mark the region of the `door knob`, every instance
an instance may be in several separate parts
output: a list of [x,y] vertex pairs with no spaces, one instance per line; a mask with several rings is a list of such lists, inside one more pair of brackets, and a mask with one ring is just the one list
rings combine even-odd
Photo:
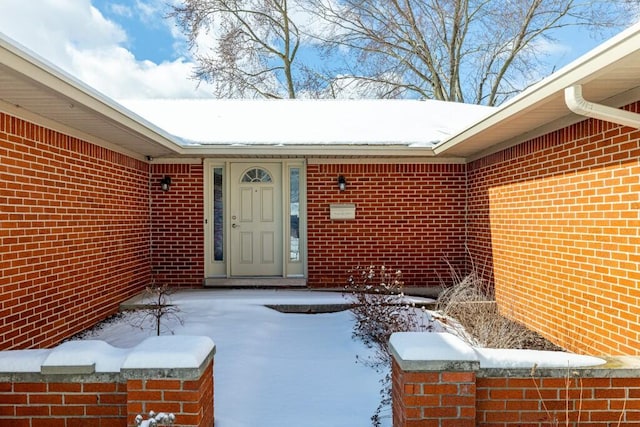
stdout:
[[238,228],[239,226],[237,224],[233,223],[232,226],[232,228]]

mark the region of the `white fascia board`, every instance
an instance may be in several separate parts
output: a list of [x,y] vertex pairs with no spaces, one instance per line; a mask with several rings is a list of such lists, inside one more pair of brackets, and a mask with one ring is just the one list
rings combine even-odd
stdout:
[[272,156],[281,157],[291,156],[295,157],[318,156],[373,157],[393,157],[397,156],[404,157],[433,157],[434,153],[432,148],[425,147],[417,148],[406,147],[374,146],[334,145],[298,145],[282,146],[260,145],[232,146],[220,146],[185,146],[181,147],[179,154],[187,156],[199,156],[208,157],[227,156],[231,157],[238,156]]
[[68,99],[73,103],[81,104],[90,110],[110,120],[122,129],[141,134],[151,141],[177,153],[180,145],[174,137],[97,91],[21,45],[0,33],[0,56],[4,65],[18,73],[28,77],[42,87],[53,91]]
[[[640,52],[640,22],[630,27],[616,36],[532,86],[519,95],[499,106],[497,110],[474,125],[438,144],[434,148],[435,155],[440,155],[457,145],[469,140],[475,135],[512,117],[559,93],[563,93],[565,88],[578,84],[584,84],[607,73],[609,67],[625,57]],[[495,141],[496,145],[504,141]],[[571,111],[567,108],[567,114]]]
[[[356,163],[373,164],[466,164],[466,159],[458,157],[370,157],[340,158],[313,156],[296,157],[286,156],[279,157],[273,156],[261,158],[253,159],[258,160],[271,161],[275,159],[296,160],[300,160],[304,159],[308,165],[321,164],[352,164]],[[155,164],[202,164],[208,159],[223,160],[237,160],[237,157],[220,156],[194,157],[169,157],[155,158],[151,159],[148,163]],[[246,157],[241,158],[246,160]]]
[[338,158],[316,157],[308,157],[306,160],[308,165],[319,164],[352,164],[356,163],[371,164],[467,164],[466,159],[458,157],[379,157],[357,158]]

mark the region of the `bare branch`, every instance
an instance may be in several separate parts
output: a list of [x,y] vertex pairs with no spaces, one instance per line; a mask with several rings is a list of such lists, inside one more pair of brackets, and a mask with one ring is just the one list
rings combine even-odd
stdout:
[[490,0],[322,0],[299,0],[304,2],[306,9],[325,22],[330,30],[314,36],[335,50],[342,49],[349,53],[345,56],[347,62],[352,58],[350,68],[354,70],[353,78],[389,84],[389,80],[384,77],[392,73],[403,96],[417,96],[452,101],[496,105],[531,84],[545,73],[547,52],[543,51],[541,42],[552,41],[553,31],[568,25],[580,26],[591,29],[621,28],[628,24],[633,15],[626,12],[631,8],[638,8],[637,2],[626,0],[609,1],[599,0],[517,0],[506,2],[498,2]]
[[[300,30],[293,21],[289,9],[289,0],[185,0],[180,4],[173,7],[173,12],[169,15],[175,18],[188,38],[189,45],[198,63],[194,77],[214,83],[217,97],[243,97],[296,98],[297,75],[294,70],[296,57],[300,44]],[[211,45],[208,49],[202,46],[207,44]],[[202,41],[205,35],[207,42]]]

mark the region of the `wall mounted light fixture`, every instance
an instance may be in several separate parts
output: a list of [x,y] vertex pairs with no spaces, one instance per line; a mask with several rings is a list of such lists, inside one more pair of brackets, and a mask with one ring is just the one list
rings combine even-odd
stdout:
[[164,176],[160,181],[160,183],[162,191],[166,191],[165,192],[169,190],[171,185],[171,177],[168,176]]
[[345,191],[346,187],[346,180],[344,176],[342,175],[341,174],[338,178],[338,187],[340,191]]

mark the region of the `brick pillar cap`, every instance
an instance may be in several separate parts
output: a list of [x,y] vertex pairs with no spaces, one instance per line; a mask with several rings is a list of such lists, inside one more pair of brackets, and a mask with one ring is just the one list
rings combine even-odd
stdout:
[[474,349],[456,336],[449,333],[400,332],[392,334],[390,341],[391,346],[402,360],[449,360],[474,361],[478,359]]
[[390,347],[396,360],[404,370],[415,371],[448,370],[455,370],[466,371],[479,369],[478,357],[473,348],[456,336],[449,333],[402,332],[393,334],[390,339]]
[[41,371],[44,374],[88,374],[96,372],[104,373],[106,372],[115,373],[119,372],[121,364],[126,356],[127,350],[115,347],[103,341],[97,340],[76,340],[65,342],[50,350],[49,354],[46,359],[42,362]]
[[160,369],[199,368],[208,357],[212,356],[215,352],[215,344],[209,337],[201,336],[158,336],[148,338],[133,348],[126,358],[121,369]]

